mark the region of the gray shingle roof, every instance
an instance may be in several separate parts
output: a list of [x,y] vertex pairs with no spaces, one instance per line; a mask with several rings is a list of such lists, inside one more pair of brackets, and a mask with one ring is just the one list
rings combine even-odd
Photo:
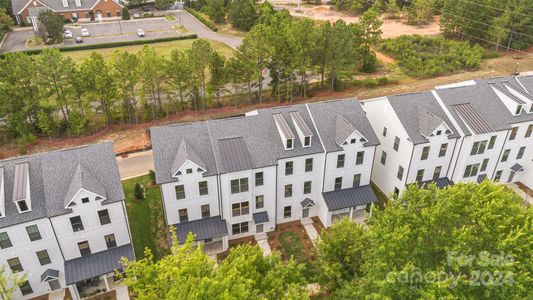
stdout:
[[312,132],[309,127],[305,122],[303,118],[300,114],[299,112],[290,112],[289,114],[293,121],[300,130],[302,132],[303,136],[308,136],[312,135]]
[[336,144],[340,146],[345,142],[347,138],[355,132],[355,127],[347,120],[340,114],[337,114],[335,124],[335,140]]
[[48,281],[52,279],[58,279],[59,277],[59,271],[57,270],[51,269],[47,269],[46,271],[42,273],[40,279],[41,277],[41,282]]
[[423,181],[418,183],[419,188],[427,188],[427,186],[434,183],[437,187],[437,188],[442,189],[448,186],[454,185],[453,184],[453,182],[446,177],[442,177],[435,180],[431,180]]
[[327,192],[322,193],[324,199],[329,212],[332,211],[358,206],[365,205],[373,202],[377,202],[377,198],[369,184],[364,186],[356,187],[338,190]]
[[222,163],[220,172],[228,173],[252,169],[252,165],[250,155],[247,147],[242,137],[233,138],[223,139],[218,140],[218,145],[221,152],[220,155]]
[[[64,200],[72,180],[72,175],[80,164],[86,167],[101,184],[105,191],[106,199],[103,204],[121,201],[125,198],[121,183],[112,143],[106,142],[97,144],[21,157],[0,161],[0,168],[4,168],[5,210],[5,217],[0,219],[0,228],[47,217],[52,217],[68,213],[71,209],[65,209]],[[15,165],[28,162],[28,168],[31,204],[32,211],[20,214],[12,200],[14,181]]]
[[343,100],[338,100],[314,103],[307,104],[312,115],[327,152],[339,151],[343,149],[337,143],[337,116],[340,115],[345,119],[361,134],[367,139],[367,142],[363,145],[367,147],[379,145],[379,141],[367,118],[365,113],[362,108],[360,103],[355,99],[347,99]]
[[172,164],[172,174],[175,174],[184,163],[189,160],[196,164],[205,170],[206,166],[203,160],[197,153],[189,144],[185,138],[180,141],[176,155]]
[[84,189],[97,195],[106,198],[106,191],[103,185],[99,181],[87,168],[83,167],[81,163],[79,163],[71,176],[71,181],[64,198],[64,207],[68,207],[68,205],[72,200],[76,194],[81,190],[79,189]]
[[531,76],[516,77],[516,80],[519,81],[520,85],[517,86],[523,86],[527,91],[530,95],[533,95],[533,75],[529,75]]
[[133,248],[131,244],[126,244],[106,250],[70,260],[65,261],[65,280],[67,285],[79,282],[84,280],[113,272],[117,269],[122,269],[122,265],[119,260],[124,257],[131,261],[135,259]]
[[181,243],[185,242],[190,231],[195,235],[195,240],[199,241],[212,238],[228,235],[228,231],[226,221],[219,216],[214,216],[209,218],[201,219],[188,222],[176,224],[172,225],[175,227],[177,239]]
[[[81,6],[76,6],[75,0],[68,0],[68,7],[64,7],[62,0],[37,0],[41,3],[54,11],[60,12],[65,11],[75,11],[86,10],[90,9],[101,0],[81,0]],[[28,4],[29,2],[34,0],[11,0],[14,14],[16,14]],[[109,0],[115,2],[119,3],[113,0]]]
[[255,223],[255,224],[259,224],[269,222],[269,218],[268,213],[267,211],[261,211],[263,212],[258,212],[253,214],[253,219]]
[[463,123],[472,131],[476,134],[483,134],[487,133],[494,132],[494,130],[490,124],[474,109],[470,103],[462,103],[460,104],[456,104],[452,106],[454,110],[458,115]]
[[443,122],[448,126],[452,132],[448,138],[458,138],[459,134],[431,92],[419,92],[415,93],[389,96],[387,98],[391,106],[398,117],[413,144],[419,144],[429,142],[426,137],[438,126]]

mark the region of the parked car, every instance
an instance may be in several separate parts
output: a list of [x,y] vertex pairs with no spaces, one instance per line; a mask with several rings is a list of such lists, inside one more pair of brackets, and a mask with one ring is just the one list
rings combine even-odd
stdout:
[[91,35],[90,34],[87,28],[82,28],[81,30],[81,34],[83,37],[87,37]]
[[138,29],[137,32],[137,36],[140,37],[145,37],[145,33],[144,33],[143,29]]
[[69,30],[65,30],[64,32],[64,36],[66,39],[74,37],[73,36],[73,35],[71,31]]
[[150,8],[148,6],[144,6],[143,5],[142,10],[146,12],[149,11],[150,11]]
[[83,41],[82,37],[78,36],[76,36],[75,41],[77,43],[82,43]]
[[134,17],[136,19],[141,17],[138,13],[134,13],[133,15],[133,19]]

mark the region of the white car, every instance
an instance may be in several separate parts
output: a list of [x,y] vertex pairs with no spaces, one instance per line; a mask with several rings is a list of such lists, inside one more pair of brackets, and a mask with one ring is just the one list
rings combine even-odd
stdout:
[[140,37],[145,37],[145,33],[144,33],[143,29],[138,29],[137,32],[137,36]]
[[69,30],[65,30],[64,32],[64,36],[66,39],[74,37],[73,36],[73,35],[71,31]]
[[83,37],[87,37],[91,35],[90,34],[87,28],[82,28],[81,30],[81,34]]

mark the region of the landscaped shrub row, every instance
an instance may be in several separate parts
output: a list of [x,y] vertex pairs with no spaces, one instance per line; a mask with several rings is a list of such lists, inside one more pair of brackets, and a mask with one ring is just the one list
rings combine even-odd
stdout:
[[207,19],[196,11],[190,8],[185,8],[185,10],[191,14],[199,20],[205,25],[213,31],[215,31],[215,33],[218,29],[216,25],[214,23]]
[[425,37],[417,35],[406,35],[395,38],[384,40],[381,44],[380,48],[386,53],[396,59],[407,74],[412,76],[429,77],[437,76],[451,73],[465,69],[474,69],[478,67],[482,58],[484,57],[484,51],[482,47],[478,45],[471,46],[468,42],[461,42],[448,39],[441,37]]
[[[80,46],[68,47],[57,47],[62,52],[98,49],[111,48],[125,46],[137,45],[148,44],[180,40],[193,39],[197,38],[197,34],[191,34],[182,36],[175,37],[171,37],[152,39],[140,39],[128,41],[123,41],[106,43],[94,44],[89,44]],[[39,54],[43,51],[40,49],[34,49],[32,50],[28,50],[22,51],[28,54]],[[4,54],[0,54],[0,58],[4,58]]]

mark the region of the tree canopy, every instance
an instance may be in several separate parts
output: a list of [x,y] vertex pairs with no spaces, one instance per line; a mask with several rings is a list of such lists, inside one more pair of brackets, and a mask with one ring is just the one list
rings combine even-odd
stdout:
[[45,40],[49,38],[53,42],[58,42],[62,41],[64,29],[64,22],[62,18],[54,12],[50,10],[44,10],[39,13],[38,17],[39,25],[39,30],[41,37]]

